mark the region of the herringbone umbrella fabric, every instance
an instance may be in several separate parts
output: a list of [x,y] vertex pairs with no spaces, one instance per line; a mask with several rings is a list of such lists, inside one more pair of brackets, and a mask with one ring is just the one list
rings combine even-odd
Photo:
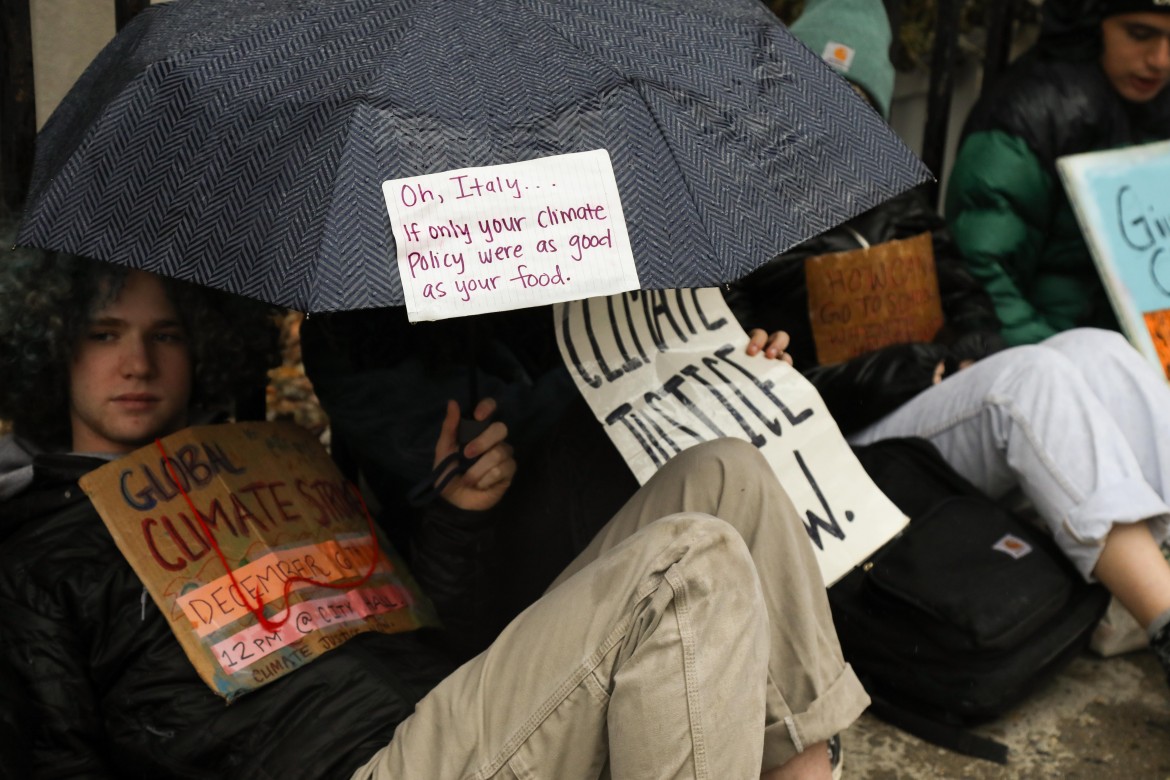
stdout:
[[782,251],[927,178],[924,168],[844,82],[793,38],[756,0],[180,0],[145,10],[99,55],[42,130],[19,243],[126,264],[309,312],[401,305],[403,298],[382,180],[605,148],[611,156],[641,285],[646,289],[708,286],[738,278]]

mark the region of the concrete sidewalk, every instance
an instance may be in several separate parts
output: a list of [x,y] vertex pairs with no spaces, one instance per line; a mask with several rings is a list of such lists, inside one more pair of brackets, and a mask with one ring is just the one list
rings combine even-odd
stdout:
[[1086,653],[1009,715],[973,730],[1010,746],[1008,766],[969,758],[927,744],[868,715],[843,735],[844,777],[854,780],[986,780],[994,778],[1082,778],[1086,780],[1163,780],[1170,777],[1170,689],[1157,662],[1147,650],[1107,659]]

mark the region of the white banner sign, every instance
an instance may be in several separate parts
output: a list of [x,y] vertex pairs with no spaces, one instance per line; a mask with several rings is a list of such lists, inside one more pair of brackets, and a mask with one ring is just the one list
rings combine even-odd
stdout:
[[410,321],[430,320],[533,306],[638,289],[638,279],[610,157],[604,149],[508,164],[455,170],[382,182],[397,249],[397,261]]
[[748,337],[732,315],[717,289],[636,292],[557,305],[556,330],[561,353],[576,383],[641,484],[669,459],[693,444],[725,436],[747,439],[760,449],[795,504],[814,545],[826,585],[833,583],[902,529],[909,521],[874,485],[850,449],[813,386],[786,363],[745,354]]

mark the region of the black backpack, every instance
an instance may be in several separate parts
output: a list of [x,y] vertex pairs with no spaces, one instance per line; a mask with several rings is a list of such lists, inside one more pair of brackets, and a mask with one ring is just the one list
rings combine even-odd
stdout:
[[912,520],[909,526],[827,590],[842,649],[873,699],[873,714],[929,742],[971,756],[1007,763],[1007,746],[966,731],[968,727],[1000,716],[1087,646],[1092,631],[1108,606],[1109,594],[1102,586],[1087,584],[1045,533],[1015,516],[957,474],[930,443],[921,439],[892,439],[853,449],[874,482]]

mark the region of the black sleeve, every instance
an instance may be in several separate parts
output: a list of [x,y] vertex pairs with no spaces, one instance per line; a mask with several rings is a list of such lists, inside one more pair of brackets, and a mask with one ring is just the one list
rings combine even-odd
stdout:
[[429,505],[412,538],[411,570],[424,593],[431,599],[445,628],[444,644],[462,657],[469,657],[491,643],[497,627],[492,619],[496,611],[494,603],[499,596],[491,573],[490,557],[494,548],[496,526],[492,512],[478,512],[459,509],[438,498]]
[[910,343],[889,346],[840,363],[806,369],[802,372],[817,389],[844,434],[848,435],[876,421],[932,385],[934,373],[939,362],[946,362],[948,349],[942,345],[926,343]]
[[30,702],[28,691],[23,679],[6,659],[0,662],[0,780],[23,780],[33,776],[29,747],[32,739],[29,726],[29,718],[22,716]]
[[[25,698],[21,701],[15,700],[12,692],[6,692],[0,703],[5,709],[0,718],[5,727],[16,723],[16,729],[0,739],[27,739],[22,748],[24,755],[17,761],[35,765],[35,770],[21,777],[60,778],[105,778],[114,776],[103,752],[106,737],[97,697],[91,686],[85,654],[73,629],[74,621],[59,602],[45,594],[34,606],[0,596],[0,634],[3,638],[4,660],[10,672],[18,677],[17,687]],[[6,754],[10,745],[2,745]]]

